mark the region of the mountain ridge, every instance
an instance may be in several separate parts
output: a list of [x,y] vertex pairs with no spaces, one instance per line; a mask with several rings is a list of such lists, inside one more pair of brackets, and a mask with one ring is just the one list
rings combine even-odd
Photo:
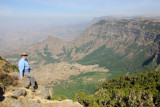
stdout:
[[[93,24],[84,30],[84,32],[79,36],[75,39],[73,41],[69,42],[60,41],[55,38],[50,38],[41,42],[40,42],[36,45],[30,46],[27,51],[31,53],[30,55],[31,59],[35,59],[36,57],[36,64],[41,63],[40,65],[57,62],[66,61],[73,62],[85,59],[85,56],[89,55],[104,46],[109,49],[110,48],[111,48],[114,54],[120,56],[118,57],[123,57],[127,58],[128,63],[130,63],[126,69],[136,69],[137,67],[137,70],[149,65],[154,67],[151,68],[157,69],[156,68],[159,64],[159,51],[160,31],[158,30],[160,27],[160,19],[156,18],[157,19],[143,18],[130,18],[128,19],[103,19]],[[142,57],[138,63],[138,65],[134,66],[136,60],[132,61],[132,60],[138,58]],[[95,63],[91,63],[94,64],[98,64],[96,61]],[[102,64],[106,67],[107,69],[107,65]]]

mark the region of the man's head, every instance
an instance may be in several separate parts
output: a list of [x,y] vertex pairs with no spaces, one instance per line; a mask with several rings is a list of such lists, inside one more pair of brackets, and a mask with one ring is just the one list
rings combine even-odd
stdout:
[[24,52],[20,55],[25,59],[27,59],[28,54],[25,52]]

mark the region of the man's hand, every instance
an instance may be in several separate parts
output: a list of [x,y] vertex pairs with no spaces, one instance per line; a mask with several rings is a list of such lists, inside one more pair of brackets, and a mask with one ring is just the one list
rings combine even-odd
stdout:
[[20,80],[23,80],[23,77],[21,77]]

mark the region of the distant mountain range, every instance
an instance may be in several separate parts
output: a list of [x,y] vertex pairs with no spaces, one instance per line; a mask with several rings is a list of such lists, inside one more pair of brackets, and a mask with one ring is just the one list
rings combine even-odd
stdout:
[[[72,41],[68,42],[63,41],[55,37],[50,36],[45,40],[34,44],[28,47],[27,50],[30,54],[30,60],[33,66],[37,67],[41,66],[45,64],[61,62],[61,61],[76,62],[87,65],[99,64],[99,66],[108,68],[111,71],[127,73],[133,73],[141,71],[155,69],[159,69],[160,57],[159,49],[160,39],[160,19],[156,18],[125,18],[119,18],[117,19],[102,19],[97,22],[86,28],[82,34]],[[14,54],[5,56],[11,60],[17,57],[16,51]]]
[[26,48],[31,45],[39,41],[41,41],[45,39],[51,35],[53,35],[60,38],[61,39],[65,41],[70,41],[74,39],[83,32],[83,31],[88,24],[89,23],[82,23],[80,24],[73,25],[57,26],[50,26],[46,27],[32,28],[26,28],[14,29],[10,30],[0,31],[0,53],[4,52],[8,52],[16,50],[20,50]]
[[3,52],[4,55],[4,52],[8,52],[16,50],[20,50],[26,48],[31,45],[39,41],[41,41],[45,39],[51,35],[59,38],[65,41],[69,41],[73,40],[79,35],[83,33],[83,32],[86,28],[87,27],[95,23],[100,20],[105,19],[124,19],[141,18],[156,18],[156,19],[160,18],[160,16],[101,16],[103,17],[92,18],[94,19],[90,22],[86,22],[78,24],[72,24],[68,25],[60,26],[53,24],[46,26],[39,26],[25,27],[10,29],[4,29],[3,31],[3,26],[1,27],[0,32],[0,52],[1,56]]

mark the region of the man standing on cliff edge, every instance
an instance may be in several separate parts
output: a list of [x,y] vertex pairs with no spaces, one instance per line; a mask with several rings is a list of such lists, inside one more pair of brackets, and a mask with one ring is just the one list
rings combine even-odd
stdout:
[[28,55],[26,52],[25,52],[21,54],[22,58],[19,60],[18,64],[20,75],[20,80],[23,80],[24,76],[26,76],[30,78],[31,84],[33,88],[32,91],[35,91],[35,82],[34,78],[31,74],[31,70],[27,59]]

